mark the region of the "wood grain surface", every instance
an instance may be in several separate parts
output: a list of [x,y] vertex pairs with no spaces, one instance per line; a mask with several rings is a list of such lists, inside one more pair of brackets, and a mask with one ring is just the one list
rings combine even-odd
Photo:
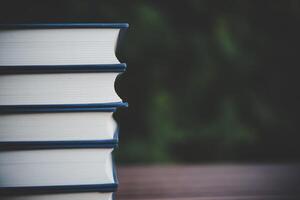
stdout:
[[118,175],[120,183],[119,189],[116,196],[118,200],[133,200],[137,199],[148,200],[157,200],[161,199],[166,200],[238,200],[263,200],[300,199],[300,183],[298,174],[299,165],[287,165],[283,164],[279,165],[231,165],[204,165],[182,166],[124,166],[118,168]]

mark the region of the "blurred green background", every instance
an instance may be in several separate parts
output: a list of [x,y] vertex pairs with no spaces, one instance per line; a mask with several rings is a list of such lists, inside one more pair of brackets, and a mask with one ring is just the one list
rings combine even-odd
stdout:
[[299,117],[299,86],[300,2],[296,0],[251,0],[238,0],[216,1],[212,0],[160,1],[109,1],[81,0],[21,1],[1,1],[0,12],[0,22],[128,22],[130,27],[119,46],[117,54],[120,61],[128,63],[128,70],[116,81],[116,88],[120,96],[129,103],[130,108],[118,110],[115,116],[120,125],[121,131],[119,148],[116,152],[118,161],[122,163],[178,163],[187,162],[191,163],[206,162],[256,162],[299,161],[300,156]]

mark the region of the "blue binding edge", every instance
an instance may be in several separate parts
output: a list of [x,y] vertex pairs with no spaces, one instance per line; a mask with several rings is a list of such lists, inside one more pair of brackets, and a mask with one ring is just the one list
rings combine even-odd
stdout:
[[82,148],[113,148],[117,147],[119,141],[118,138],[119,132],[119,128],[117,128],[114,134],[114,135],[113,139],[99,140],[86,140],[54,141],[12,141],[0,142],[0,150],[4,151],[19,150],[32,150],[51,149],[72,149],[77,148],[75,149]]
[[117,176],[117,171],[115,165],[116,167],[114,159],[112,156],[112,162],[113,170],[112,168],[113,172],[113,175],[114,183],[118,185],[119,183]]
[[36,194],[67,193],[72,193],[93,192],[114,192],[117,190],[118,184],[116,183],[109,183],[107,184],[101,184],[81,185],[69,185],[49,186],[38,186],[30,187],[32,186],[20,187],[0,187],[0,195],[11,195],[32,194]]
[[10,105],[0,106],[0,114],[3,113],[42,113],[63,112],[115,112],[117,107],[128,107],[128,103],[124,102],[115,102],[111,103],[102,103],[80,104],[64,104],[42,105]]
[[126,63],[122,63],[118,64],[109,64],[77,65],[44,65],[12,66],[0,66],[0,74],[33,74],[52,73],[80,73],[101,72],[116,72],[120,73],[125,71],[127,66]]
[[90,23],[92,22],[84,23],[77,23],[71,22],[73,23],[29,23],[9,24],[0,24],[0,29],[49,29],[68,28],[105,28],[122,29],[126,29],[130,26],[129,25],[128,23]]

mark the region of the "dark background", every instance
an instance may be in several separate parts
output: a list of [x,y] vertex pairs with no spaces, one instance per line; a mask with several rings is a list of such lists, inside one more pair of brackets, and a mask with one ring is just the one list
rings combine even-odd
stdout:
[[116,88],[120,96],[130,104],[129,108],[119,110],[115,116],[121,127],[120,146],[117,152],[118,161],[124,163],[174,163],[187,162],[191,163],[206,162],[254,162],[258,161],[269,162],[294,162],[300,160],[299,113],[299,95],[300,1],[292,0],[251,0],[229,0],[225,1],[199,0],[176,1],[172,0],[158,1],[131,1],[53,0],[49,1],[37,0],[18,1],[14,0],[6,1],[0,0],[0,23],[40,22],[127,22],[131,25],[117,51],[119,61],[128,63],[128,70],[116,81]]

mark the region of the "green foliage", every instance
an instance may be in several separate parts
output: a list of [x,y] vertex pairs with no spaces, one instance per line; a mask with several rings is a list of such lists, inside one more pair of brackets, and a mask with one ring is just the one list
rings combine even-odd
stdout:
[[[272,146],[266,139],[276,144],[281,142],[275,133],[271,138],[269,134],[280,121],[277,109],[259,84],[264,84],[264,80],[257,78],[261,76],[268,79],[268,74],[263,69],[270,69],[271,64],[265,65],[264,55],[267,53],[261,48],[264,42],[271,40],[266,37],[265,30],[261,30],[259,22],[254,23],[258,15],[263,17],[265,13],[256,13],[257,5],[247,0],[247,6],[233,1],[232,8],[241,8],[236,12],[219,9],[207,1],[188,1],[181,5],[170,3],[170,7],[165,4],[158,5],[146,3],[140,4],[136,8],[136,17],[133,21],[133,27],[136,31],[128,34],[130,38],[127,43],[127,50],[135,49],[134,54],[124,52],[126,59],[138,61],[134,70],[140,71],[139,78],[135,77],[145,88],[141,91],[146,93],[143,99],[142,119],[144,124],[142,129],[144,137],[136,137],[139,133],[128,139],[127,145],[121,149],[135,149],[129,153],[125,152],[122,158],[125,162],[128,153],[133,158],[128,162],[170,162],[187,161],[194,162],[224,160],[259,160],[268,148]],[[269,42],[268,51],[273,51],[272,46]],[[266,8],[269,12],[273,12],[272,8]],[[270,154],[276,152],[274,147]],[[249,13],[249,8],[254,9]],[[183,11],[184,15],[177,11]],[[208,12],[215,9],[215,12]]]

